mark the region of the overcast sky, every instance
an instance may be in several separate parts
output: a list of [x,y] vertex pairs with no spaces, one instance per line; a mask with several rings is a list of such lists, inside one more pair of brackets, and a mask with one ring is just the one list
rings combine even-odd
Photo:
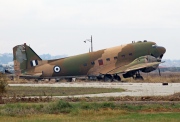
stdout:
[[0,0],[0,53],[12,53],[12,48],[16,45],[26,43],[32,47],[37,54],[44,54],[48,53],[52,55],[58,55],[65,54],[69,56],[89,52],[90,43],[84,43],[83,41],[90,38],[91,34],[93,36],[94,50],[97,50],[110,47],[128,43],[131,43],[132,41],[147,40],[156,42],[158,45],[163,46],[167,49],[164,59],[180,59],[180,0]]

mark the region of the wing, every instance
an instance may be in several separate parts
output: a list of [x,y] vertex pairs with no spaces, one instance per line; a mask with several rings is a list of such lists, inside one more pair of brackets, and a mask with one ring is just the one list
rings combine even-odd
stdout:
[[106,73],[109,74],[113,74],[126,73],[130,71],[141,70],[141,69],[146,68],[153,67],[155,69],[157,68],[159,64],[164,63],[162,62],[158,62],[156,58],[152,57],[154,58],[147,56],[142,56],[144,57],[140,57],[136,59],[132,62],[129,64],[124,66],[118,67]]
[[42,77],[42,73],[36,73],[34,74],[22,75],[18,76],[21,78],[30,79],[57,79],[55,78],[62,79],[75,78],[84,78],[85,76],[84,75],[80,76],[62,76],[48,77]]
[[140,70],[141,69],[151,67],[157,66],[161,63],[163,62],[152,62],[154,63],[149,63],[139,64],[132,66],[126,66],[117,68],[107,73],[108,74],[113,74],[126,73],[130,71]]

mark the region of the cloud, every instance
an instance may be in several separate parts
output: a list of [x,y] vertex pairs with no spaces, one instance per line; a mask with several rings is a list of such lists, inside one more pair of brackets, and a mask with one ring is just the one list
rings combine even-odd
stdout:
[[[88,51],[88,44],[82,46],[83,40],[93,35],[95,50],[112,46],[124,43],[128,43],[133,40],[148,39],[146,40],[156,41],[162,45],[169,47],[167,54],[168,57],[174,57],[174,53],[171,49],[178,49],[179,42],[180,20],[180,0],[1,0],[0,3],[0,45],[6,47],[1,47],[0,52],[10,52],[15,44],[22,44],[25,42],[33,46],[38,53],[42,54],[43,52],[57,55],[63,51],[63,54],[71,55],[86,52]],[[170,39],[171,44],[167,43]],[[67,48],[72,49],[74,50],[67,50]],[[59,51],[53,50],[58,49]]]
[[99,26],[101,27],[105,25],[109,27],[121,26],[124,27],[175,27],[180,26],[179,22],[180,18],[179,19],[180,13],[179,12],[180,1],[176,0],[168,1],[170,0],[153,0],[149,1],[145,0],[112,0],[111,2],[107,1],[102,1],[98,2],[89,0],[85,1],[79,0],[75,2],[70,0],[64,1],[60,1],[54,0],[50,1],[44,0],[30,0],[32,1],[26,0],[16,0],[18,1],[10,0],[5,1],[1,1],[0,5],[1,25],[0,23],[1,28],[4,25],[8,26],[8,24],[12,26],[14,24],[27,26],[28,22],[30,26],[50,26],[61,25],[62,22],[65,27],[76,25],[88,26],[88,27],[92,26],[96,27]]

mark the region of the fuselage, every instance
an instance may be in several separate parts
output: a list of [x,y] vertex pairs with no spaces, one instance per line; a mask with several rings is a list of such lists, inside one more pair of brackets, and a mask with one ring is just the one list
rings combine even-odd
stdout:
[[158,47],[155,42],[135,42],[137,43],[132,43],[115,47],[105,49],[93,52],[83,54],[69,57],[66,58],[53,60],[43,61],[39,63],[40,65],[29,70],[28,69],[28,73],[37,73],[42,72],[42,77],[49,77],[68,76],[96,76],[100,74],[105,74],[110,71],[118,67],[126,65],[130,63],[137,58],[143,56],[148,55],[152,55],[157,58],[159,57],[163,58],[162,57],[165,52],[165,48],[163,47]]

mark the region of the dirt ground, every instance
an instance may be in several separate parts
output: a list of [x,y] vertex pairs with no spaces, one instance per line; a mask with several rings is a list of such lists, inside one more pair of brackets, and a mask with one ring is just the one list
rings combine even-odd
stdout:
[[[180,102],[180,93],[175,93],[175,94],[167,96],[143,96],[139,97],[133,96],[113,97],[100,97],[96,98],[96,97],[91,98],[91,97],[72,98],[59,98],[71,102],[75,102],[84,101],[88,102],[99,101],[120,101],[135,102],[139,101],[146,102],[154,102],[158,101],[161,102],[163,101],[172,103],[175,102]],[[180,73],[163,72],[160,77],[157,73],[142,74],[143,78],[144,76],[144,81],[136,81],[131,78],[126,79],[122,79],[121,83],[122,82],[138,83],[180,83]],[[4,99],[5,98],[0,97],[0,99],[1,103],[18,102],[46,102],[56,100],[50,96],[38,97],[27,97],[19,96],[15,96],[11,98],[8,97]],[[20,80],[13,80],[15,81],[9,80],[8,83],[13,84],[53,84],[58,83],[53,79],[50,81],[46,79],[39,81],[38,82],[34,80],[18,79]],[[104,82],[102,81],[94,81],[82,80],[83,79],[74,81],[75,82]],[[68,81],[64,80],[63,80],[59,82],[63,82],[65,83]]]
[[[109,101],[113,102],[130,103],[142,103],[140,104],[149,103],[172,103],[170,104],[176,103],[180,103],[180,93],[177,93],[172,95],[166,96],[145,96],[139,97],[133,96],[135,97],[130,96],[120,97],[90,97],[72,98],[59,98],[62,100],[64,100],[70,102],[105,102],[105,101],[109,102]],[[42,96],[36,97],[27,97],[19,96],[16,96],[12,97],[0,97],[0,104],[11,103],[23,102],[32,103],[47,102],[59,100],[59,99],[55,98],[54,98],[51,96],[46,96],[40,97]]]

